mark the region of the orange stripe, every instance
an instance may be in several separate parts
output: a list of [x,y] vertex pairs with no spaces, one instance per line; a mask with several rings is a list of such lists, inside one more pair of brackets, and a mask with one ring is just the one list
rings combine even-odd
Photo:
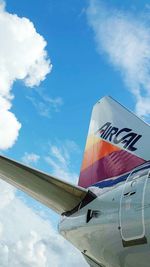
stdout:
[[91,136],[88,136],[86,144],[85,150],[87,150],[91,147],[94,146],[92,145],[96,143],[99,142],[100,138],[93,135],[89,135]]
[[98,160],[104,157],[109,155],[110,153],[121,150],[120,148],[113,145],[101,139],[98,139],[100,140],[91,146],[85,152],[82,164],[82,166],[81,170],[83,170],[85,169],[96,162]]

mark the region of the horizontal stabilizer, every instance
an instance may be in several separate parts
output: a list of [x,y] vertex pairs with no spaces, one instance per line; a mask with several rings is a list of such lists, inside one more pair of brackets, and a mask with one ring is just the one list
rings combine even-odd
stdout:
[[60,214],[64,212],[72,210],[76,206],[78,205],[80,201],[84,199],[88,191],[87,190],[58,179],[35,169],[29,167],[17,162],[2,156],[0,156],[0,178],[16,187],[47,206],[52,209],[56,212]]

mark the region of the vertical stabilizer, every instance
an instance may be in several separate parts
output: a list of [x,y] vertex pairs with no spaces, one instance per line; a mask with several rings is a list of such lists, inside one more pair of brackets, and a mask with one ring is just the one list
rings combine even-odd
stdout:
[[150,132],[150,128],[148,124],[147,124],[131,112],[110,97],[107,96],[101,99],[93,108],[91,120],[82,164],[79,181],[79,185],[83,187],[87,187],[110,178],[113,177],[119,176],[128,172],[137,166],[141,164],[150,159],[149,144]]

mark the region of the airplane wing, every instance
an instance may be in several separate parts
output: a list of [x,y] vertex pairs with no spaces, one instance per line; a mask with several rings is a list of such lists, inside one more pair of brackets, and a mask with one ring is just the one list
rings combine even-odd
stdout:
[[84,189],[78,186],[73,185],[64,181],[58,179],[50,175],[44,173],[7,158],[3,156],[0,156],[0,178],[14,186],[23,191],[32,197],[41,202],[58,213],[61,214],[64,212],[71,210],[78,205],[80,201],[84,199],[88,191],[87,189]]

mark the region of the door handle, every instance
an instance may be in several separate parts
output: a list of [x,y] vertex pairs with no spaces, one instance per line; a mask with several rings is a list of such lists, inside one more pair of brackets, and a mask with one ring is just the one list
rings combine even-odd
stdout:
[[128,191],[130,192],[124,193],[124,195],[125,197],[134,195],[135,193],[136,195],[136,191]]

